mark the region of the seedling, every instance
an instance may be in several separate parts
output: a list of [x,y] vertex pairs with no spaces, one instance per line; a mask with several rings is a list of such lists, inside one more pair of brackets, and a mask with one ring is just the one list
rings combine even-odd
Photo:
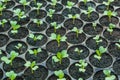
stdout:
[[21,19],[26,18],[25,12],[20,9],[17,9],[13,11],[16,16],[18,16],[19,22],[20,20]]
[[49,10],[47,15],[52,19],[53,15],[55,11],[56,10],[50,9]]
[[66,9],[67,8],[70,10],[73,6],[75,3],[71,2],[72,1],[67,1]]
[[56,29],[58,29],[62,27],[55,22],[53,22],[52,21],[51,26],[54,27],[54,31],[56,34]]
[[71,30],[77,33],[76,34],[76,35],[78,39],[79,34],[83,33],[83,30],[81,29],[77,29],[79,28],[75,27]]
[[0,3],[0,15],[2,15],[2,11],[6,8],[6,5],[1,2]]
[[92,23],[92,27],[93,27],[95,31],[96,29],[97,23],[93,22],[95,23]]
[[11,51],[10,53],[10,57],[9,58],[5,56],[1,57],[1,60],[5,62],[7,64],[13,65],[12,64],[13,60],[20,54],[14,51]]
[[39,68],[36,64],[36,62],[34,60],[33,62],[27,61],[24,65],[25,67],[30,68],[32,73]]
[[108,10],[110,5],[114,0],[108,0],[107,2],[103,2],[103,5],[104,3],[107,7],[107,11]]
[[64,72],[61,70],[56,71],[54,72],[55,76],[59,77],[56,79],[58,80],[66,80],[66,78],[64,78]]
[[98,59],[99,61],[101,58],[101,57],[103,54],[104,53],[107,51],[107,48],[105,48],[102,46],[100,46],[99,49],[96,50],[96,55],[95,53],[94,58]]
[[23,6],[25,11],[25,6],[30,4],[31,3],[25,0],[20,0],[19,3],[21,3]]
[[30,38],[34,40],[34,41],[41,40],[42,40],[43,36],[41,35],[35,36],[34,34],[30,34],[29,37]]
[[3,28],[4,26],[4,24],[8,22],[7,21],[6,19],[2,19],[0,22],[0,26],[1,24]]
[[104,15],[107,15],[109,19],[110,22],[112,17],[112,16],[116,16],[117,14],[117,12],[114,12],[110,10],[106,11],[104,11]]
[[83,80],[83,78],[79,78],[78,80]]
[[116,76],[115,75],[111,75],[111,71],[109,70],[103,70],[103,74],[104,73],[106,77],[105,76],[105,80],[115,80],[116,78]]
[[6,76],[11,80],[16,80],[14,79],[18,76],[17,75],[14,71],[9,71],[11,72],[6,72]]
[[22,44],[20,43],[19,43],[14,47],[18,49],[22,48]]
[[84,4],[85,6],[87,2],[91,0],[80,0],[84,2]]
[[55,62],[59,62],[61,65],[63,58],[64,58],[68,57],[67,50],[63,50],[60,52],[56,52],[58,53],[54,56],[52,56],[52,60]]
[[84,61],[86,60],[79,60],[79,63],[76,63],[75,66],[79,67],[79,72],[83,72],[83,74],[86,70],[86,68],[88,64],[88,63]]
[[74,14],[76,15],[69,14],[68,17],[73,19],[73,25],[75,23],[75,19],[79,18],[81,16],[78,14]]
[[88,10],[83,12],[88,15],[87,16],[89,19],[91,16],[91,14],[94,10],[94,8],[90,7],[88,7]]
[[79,55],[84,51],[81,49],[75,48],[75,50],[73,50],[79,54]]
[[119,50],[120,48],[120,39],[117,44],[116,42],[115,44],[118,48]]
[[114,28],[115,28],[115,24],[110,23],[108,28],[107,29],[108,33],[109,31],[111,36],[112,33]]
[[50,4],[54,7],[55,7],[57,3],[57,0],[51,0],[52,3]]
[[37,7],[34,7],[34,9],[37,9],[37,14],[41,13],[39,12],[41,7],[42,7],[42,3],[37,3]]
[[66,36],[61,36],[59,33],[58,35],[54,33],[52,33],[50,38],[57,41],[58,45],[59,48],[60,44],[61,41],[66,41],[67,37],[66,39]]
[[10,21],[11,26],[12,28],[11,33],[15,34],[18,33],[18,29],[20,28],[20,25],[17,24],[17,21]]
[[42,52],[41,48],[37,48],[39,49],[35,49],[31,50],[30,48],[29,53],[30,54],[34,54],[36,57],[38,53]]
[[93,38],[95,41],[97,45],[101,42],[102,42],[102,39],[100,39],[100,35],[97,35],[94,37]]
[[38,19],[33,19],[33,22],[37,24],[38,27],[43,24],[43,21]]

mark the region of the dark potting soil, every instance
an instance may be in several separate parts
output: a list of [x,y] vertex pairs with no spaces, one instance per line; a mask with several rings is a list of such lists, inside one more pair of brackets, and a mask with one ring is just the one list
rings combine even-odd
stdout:
[[[42,51],[38,53],[36,54],[38,55],[32,54],[31,55],[28,51],[25,56],[25,57],[27,61],[32,61],[30,62],[35,61],[37,62],[35,63],[40,63],[46,60],[48,56],[48,54],[46,50],[45,49],[41,49]],[[35,50],[39,48],[33,48],[29,50]]]
[[8,42],[9,41],[9,37],[8,36],[4,34],[0,34],[0,47],[1,47],[5,46]]
[[119,70],[120,66],[120,59],[118,60],[116,60],[113,64],[113,68],[114,72],[118,75],[120,75],[120,68]]
[[50,11],[48,10],[51,9],[55,10],[55,12],[59,12],[63,9],[63,5],[62,5],[58,3],[54,6],[50,4],[46,6],[46,11]]
[[13,12],[9,10],[3,10],[2,13],[2,15],[0,15],[0,20],[4,19],[8,19],[7,20],[11,18],[12,18],[13,14]]
[[49,37],[50,37],[52,33],[61,34],[59,35],[64,36],[66,32],[66,29],[63,27],[60,28],[55,31],[57,32],[54,32],[54,27],[50,26],[46,31],[46,35]]
[[39,68],[32,73],[30,68],[27,68],[24,73],[23,75],[25,80],[47,80],[45,79],[48,75],[48,71],[44,66],[40,65],[38,65]]
[[2,79],[3,75],[3,71],[4,70],[0,69],[0,79]]
[[[93,80],[105,80],[105,77],[107,76],[104,75],[103,70],[99,70],[101,71],[96,72],[93,77]],[[119,80],[118,77],[115,73],[111,72],[111,75],[115,75],[116,77],[116,79],[114,80]]]
[[9,9],[14,7],[15,6],[15,2],[13,1],[8,1],[6,5],[6,9]]
[[63,58],[61,64],[59,63],[61,62],[55,62],[52,60],[52,56],[50,56],[48,60],[46,62],[47,69],[52,70],[50,71],[62,70],[66,69],[69,65],[70,64],[70,60],[67,58]]
[[114,11],[118,13],[117,14],[120,18],[120,8],[118,8]]
[[109,16],[102,16],[99,20],[100,24],[103,26],[109,26],[110,23],[117,24],[118,24],[119,20],[117,17],[112,16],[110,21],[108,17]]
[[56,53],[62,50],[66,50],[68,48],[68,44],[65,42],[61,42],[59,47],[57,41],[53,40],[51,41],[49,41],[46,45],[46,50],[53,53]]
[[[51,74],[50,78],[49,76],[47,80],[57,80],[59,78],[53,74],[52,76]],[[68,75],[64,74],[64,78],[67,80],[72,80]]]
[[53,14],[52,18],[48,16],[46,18],[46,22],[50,24],[50,23],[55,22],[58,24],[62,23],[64,20],[65,19],[63,15],[59,14]]
[[37,32],[44,31],[48,26],[46,22],[42,22],[44,23],[39,26],[35,23],[32,21],[27,25],[27,27],[28,29],[34,32]]
[[87,48],[88,47],[91,49],[95,50],[99,48],[100,46],[107,47],[108,43],[107,40],[102,37],[99,38],[102,39],[102,42],[100,42],[97,44],[95,40],[94,41],[93,37],[89,37],[86,41]]
[[73,7],[70,9],[66,8],[62,11],[62,15],[66,16],[67,18],[69,14],[75,15],[76,14],[80,14],[80,12],[81,12],[79,8]]
[[114,28],[112,34],[109,34],[111,33],[106,30],[103,32],[103,36],[107,39],[112,42],[118,42],[120,39],[120,29],[118,28]]
[[[86,59],[84,58],[88,57],[89,53],[90,53],[88,48],[82,45],[73,45],[75,46],[70,46],[72,47],[68,48],[67,54],[68,53],[70,58],[74,60]],[[78,48],[79,50],[83,50],[83,52],[79,53],[75,51],[74,52],[75,48]]]
[[103,27],[99,24],[97,24],[95,28],[92,26],[92,23],[88,23],[84,25],[83,30],[86,34],[91,35],[97,35],[101,33],[102,33],[103,29]]
[[114,6],[120,7],[120,1],[119,0],[115,0],[110,4]]
[[67,19],[64,23],[64,27],[68,29],[69,30],[73,29],[73,27],[77,27],[78,29],[82,27],[83,25],[83,21],[79,19],[75,19],[73,24],[73,19]]
[[79,33],[77,38],[76,32],[70,32],[66,34],[67,39],[67,43],[68,42],[72,44],[77,44],[81,43],[86,39],[86,35],[83,33],[79,34],[81,33]]
[[83,73],[84,72],[79,72],[79,67],[74,65],[79,62],[76,62],[74,63],[71,65],[70,64],[69,70],[69,74],[74,78],[78,80],[80,78],[87,79],[92,76],[93,72],[93,69],[91,65],[89,64],[87,65],[85,69],[87,70]]
[[[94,54],[90,55],[89,60],[92,65],[98,68],[104,68],[108,67],[112,64],[113,60],[111,56],[107,53],[103,53],[100,60],[99,60],[95,58],[94,59],[94,55],[97,53],[92,53]],[[104,64],[104,65],[103,66],[103,64]]]
[[109,0],[92,0],[98,3],[108,2],[107,1]]
[[[27,51],[28,47],[26,43],[21,41],[12,41],[9,43],[8,44],[6,47],[7,54],[8,53],[10,53],[12,51],[18,52],[19,54],[23,54]],[[22,47],[19,49],[18,50],[15,46],[19,45],[17,44],[22,44]]]
[[2,25],[0,25],[0,32],[4,32],[9,30],[11,26],[9,22],[8,20],[7,24],[6,22],[2,28]]
[[20,27],[18,30],[18,33],[13,34],[15,33],[11,33],[11,29],[8,33],[9,37],[13,39],[22,39],[26,37],[29,33],[28,29],[24,27]]
[[83,1],[81,1],[81,3],[80,1],[78,5],[80,9],[87,10],[89,6],[94,8],[95,6],[96,8],[96,4],[92,1],[88,1],[85,5]]
[[19,57],[17,57],[12,61],[12,65],[10,64],[8,64],[4,63],[3,65],[3,69],[7,72],[11,71],[12,70],[16,73],[22,72],[25,68],[24,63],[25,65],[25,60]]
[[108,52],[113,56],[117,58],[120,58],[120,50],[115,44],[119,42],[111,42],[108,47]]
[[36,36],[42,35],[43,36],[42,40],[39,40],[35,41],[31,38],[27,37],[27,43],[32,46],[37,46],[35,47],[39,46],[43,46],[47,41],[47,37],[43,34],[39,33],[34,33],[35,37]]

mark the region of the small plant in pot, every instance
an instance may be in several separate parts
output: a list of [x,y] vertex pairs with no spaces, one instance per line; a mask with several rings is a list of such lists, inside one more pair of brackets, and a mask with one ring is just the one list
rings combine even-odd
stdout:
[[70,9],[74,6],[72,5],[76,4],[70,1],[67,1],[66,9],[67,8],[68,8],[70,12]]
[[55,22],[53,22],[52,21],[51,26],[54,27],[54,31],[56,34],[56,29],[58,29],[62,27]]
[[73,24],[75,24],[75,19],[79,18],[80,17],[79,14],[71,15],[73,14],[68,14],[68,17],[73,19]]
[[66,80],[66,78],[64,78],[64,72],[61,70],[57,70],[59,71],[54,71],[55,76],[59,77],[58,78],[57,80]]
[[62,63],[62,59],[68,57],[67,50],[62,50],[61,52],[57,52],[57,54],[56,55],[52,57],[52,60],[55,62],[59,62],[61,64]]
[[75,50],[73,50],[79,54],[79,55],[84,51],[81,49],[75,48]]
[[0,26],[1,24],[3,28],[5,24],[5,23],[9,22],[5,19],[2,19],[0,22]]
[[62,36],[59,34],[52,33],[50,38],[53,40],[56,40],[58,44],[58,48],[60,45],[61,41],[66,41],[67,37],[66,39],[66,36]]
[[20,0],[19,3],[21,3],[23,6],[25,11],[25,6],[30,4],[30,2],[28,2],[25,0]]
[[55,10],[53,9],[49,9],[48,13],[47,14],[52,20],[53,15],[55,12]]
[[6,72],[6,76],[11,80],[16,80],[14,79],[18,76],[17,75],[14,71],[9,71],[11,72]]
[[113,30],[115,27],[115,25],[111,23],[110,23],[108,28],[107,29],[108,32],[110,32],[110,36],[112,34]]
[[37,3],[36,5],[38,6],[33,8],[37,10],[37,14],[41,13],[40,12],[40,8],[42,7],[42,3]]
[[6,5],[1,2],[0,3],[0,15],[2,15],[2,11],[6,8]]
[[102,39],[100,39],[100,35],[97,35],[94,37],[93,38],[95,41],[97,45],[101,42],[102,42]]
[[87,2],[91,0],[80,0],[84,2],[84,4],[85,6]]
[[43,24],[43,21],[38,19],[33,19],[33,22],[37,24],[37,28],[38,27]]
[[84,15],[85,13],[89,19],[91,17],[91,13],[95,10],[94,9],[93,7],[88,7],[87,11],[84,11]]
[[75,27],[70,31],[76,32],[76,38],[77,36],[77,39],[79,34],[83,33],[83,30],[81,29],[77,29],[79,28]]
[[17,24],[17,21],[10,21],[11,26],[12,28],[11,33],[15,34],[18,33],[18,29],[20,28],[20,25]]
[[57,0],[51,0],[51,4],[54,8],[56,6],[57,2]]
[[29,54],[34,54],[36,57],[38,53],[42,51],[41,48],[37,48],[39,49],[29,50]]
[[94,58],[98,59],[99,61],[101,58],[103,53],[104,54],[107,50],[107,48],[105,48],[102,46],[100,46],[99,49],[96,50],[96,55],[95,53]]
[[106,3],[104,0],[103,5],[104,3],[107,7],[107,10],[109,10],[110,4],[115,0],[108,0]]

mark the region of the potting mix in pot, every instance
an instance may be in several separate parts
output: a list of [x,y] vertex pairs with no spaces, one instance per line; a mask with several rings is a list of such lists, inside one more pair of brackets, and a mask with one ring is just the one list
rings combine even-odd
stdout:
[[120,0],[0,0],[0,80],[120,80],[120,20]]

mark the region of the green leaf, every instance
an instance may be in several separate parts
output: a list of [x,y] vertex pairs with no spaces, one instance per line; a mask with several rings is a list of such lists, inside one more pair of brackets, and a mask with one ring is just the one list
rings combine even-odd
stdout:
[[61,41],[66,41],[67,37],[66,36],[62,36],[61,39]]
[[29,54],[34,54],[34,51],[32,50],[28,50]]
[[42,35],[38,35],[40,36],[37,36],[37,40],[42,40],[43,36]]
[[42,50],[43,49],[39,48],[38,47],[37,52],[42,52]]
[[54,62],[59,62],[60,60],[55,56],[53,56],[52,59]]
[[64,58],[68,57],[67,50],[62,50],[61,53],[63,58]]
[[58,37],[57,36],[55,33],[52,33],[50,38],[54,40]]
[[111,71],[109,70],[103,70],[103,73],[107,76],[109,76],[111,73]]
[[29,34],[29,38],[33,38],[32,39],[35,37],[34,34]]
[[9,71],[11,72],[6,72],[6,76],[10,78],[8,79],[14,80],[15,80],[15,79],[17,75],[14,71]]
[[107,48],[105,48],[102,46],[100,46],[99,49],[100,53],[105,53],[107,50]]
[[36,66],[35,66],[31,69],[34,70],[36,70],[40,67]]
[[62,70],[58,70],[60,71],[55,71],[54,73],[58,78],[59,76],[59,80],[60,79],[64,78],[64,74]]
[[0,58],[2,59],[1,60],[5,62],[7,64],[8,64],[12,61],[7,58],[9,57],[4,56]]

